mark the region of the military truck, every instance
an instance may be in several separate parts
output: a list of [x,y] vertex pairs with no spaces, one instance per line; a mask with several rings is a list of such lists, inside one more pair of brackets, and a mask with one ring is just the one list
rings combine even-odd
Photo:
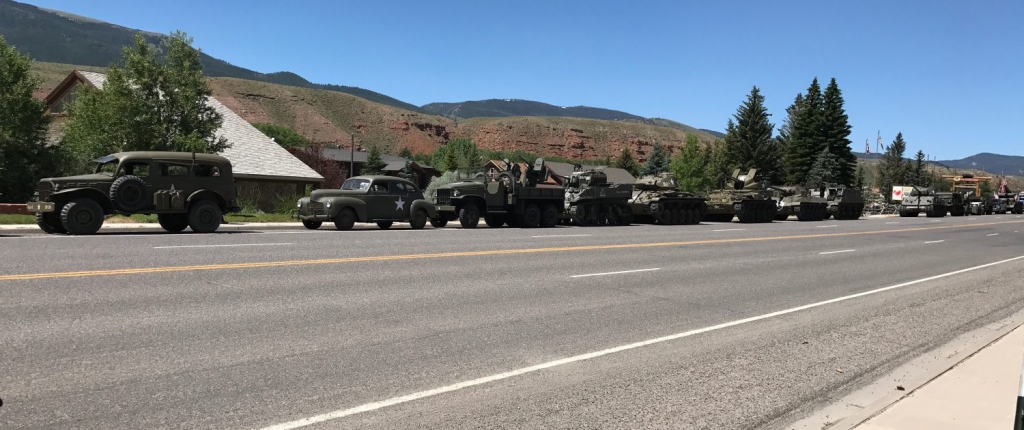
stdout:
[[424,198],[420,189],[414,184],[406,179],[389,176],[356,176],[346,180],[339,189],[322,189],[314,190],[309,197],[298,199],[297,206],[298,217],[306,228],[314,230],[322,226],[323,222],[333,222],[337,230],[351,230],[356,222],[369,223],[376,223],[380,229],[388,229],[396,222],[409,222],[412,229],[422,229],[429,219],[437,216],[434,206]]
[[538,159],[524,170],[519,164],[504,160],[506,169],[500,172],[487,172],[482,169],[459,169],[459,181],[438,188],[430,197],[438,215],[430,220],[434,227],[443,227],[450,221],[458,220],[463,228],[476,228],[482,216],[489,227],[499,227],[503,225],[529,227],[552,227],[558,224],[563,217],[565,191],[562,187],[542,185],[550,176],[550,172],[544,164],[543,159]]
[[916,217],[921,213],[925,213],[927,217],[944,217],[948,210],[941,200],[935,196],[935,192],[931,188],[913,187],[909,196],[905,195],[900,205],[899,214],[902,217]]
[[839,185],[830,185],[824,189],[824,197],[828,203],[827,214],[827,218],[833,217],[837,220],[854,220],[858,219],[862,216],[865,205],[861,190],[853,187],[847,187]]
[[940,204],[946,208],[950,216],[958,217],[961,216],[965,216],[968,210],[968,203],[961,192],[940,192],[934,191],[935,202]]
[[706,199],[678,190],[679,184],[674,174],[668,173],[663,173],[656,175],[649,175],[641,177],[633,187],[633,194],[629,202],[635,222],[652,223],[663,225],[688,224],[698,224],[703,218],[707,210]]
[[769,188],[774,192],[774,198],[776,202],[777,210],[774,220],[781,221],[788,219],[789,216],[795,215],[799,221],[821,221],[825,219],[827,215],[828,204],[826,199],[822,197],[819,192],[812,192],[812,190],[798,186],[778,186]]
[[230,161],[218,155],[174,152],[121,152],[98,158],[91,174],[43,179],[39,181],[33,200],[27,204],[28,211],[35,213],[38,226],[46,233],[67,233],[77,235],[95,234],[101,227],[106,215],[156,214],[160,225],[168,232],[177,233],[189,228],[198,233],[215,232],[221,225],[224,213],[238,211],[237,192]]
[[746,175],[740,175],[740,170],[736,169],[733,173],[729,188],[710,192],[707,197],[707,203],[708,211],[704,218],[708,221],[727,222],[738,216],[740,223],[771,223],[777,212],[777,203],[772,198],[772,193],[766,190],[762,183],[754,181],[757,169],[750,169]]
[[1024,192],[1020,192],[1022,193],[1017,194],[1014,200],[1014,206],[1013,213],[1019,215],[1024,213]]
[[999,193],[998,195],[999,199],[1001,199],[1006,210],[1004,213],[1021,214],[1024,210],[1024,204],[1016,197],[1019,196],[1015,193],[1006,192],[1004,193]]
[[566,184],[565,191],[563,219],[573,224],[584,226],[609,225],[628,225],[632,223],[633,213],[628,203],[632,196],[632,184],[617,184],[609,183],[606,175],[603,171],[596,169],[584,169],[578,163]]

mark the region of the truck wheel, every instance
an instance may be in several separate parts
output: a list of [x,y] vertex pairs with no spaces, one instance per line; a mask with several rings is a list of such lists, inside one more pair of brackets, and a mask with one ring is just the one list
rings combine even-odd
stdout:
[[539,226],[541,221],[542,215],[539,207],[535,204],[528,204],[525,208],[523,214],[523,227],[528,228],[535,228]]
[[498,228],[503,226],[506,220],[506,216],[502,214],[485,214],[484,218],[486,225],[491,228]]
[[390,228],[393,224],[393,222],[391,221],[379,221],[376,223],[381,230],[385,230]]
[[356,218],[355,214],[351,208],[343,208],[334,221],[335,227],[339,230],[350,230],[353,228]]
[[410,225],[412,229],[420,229],[424,228],[427,222],[427,215],[426,211],[422,209],[418,209],[414,214],[410,221]]
[[159,225],[166,231],[172,233],[179,233],[188,227],[188,218],[186,214],[158,214],[157,217]]
[[437,228],[442,228],[446,226],[448,222],[448,219],[444,218],[439,215],[438,218],[436,218],[430,219],[430,223],[432,227]]
[[511,215],[505,218],[507,218],[505,223],[508,227],[515,228],[519,227],[521,223],[520,217],[514,214],[509,214]]
[[115,208],[122,212],[135,212],[144,208],[147,203],[147,187],[145,183],[141,178],[131,175],[127,175],[118,178],[112,182],[109,192],[109,196]]
[[219,228],[223,215],[219,206],[211,200],[201,200],[191,204],[188,213],[188,224],[192,231],[198,233],[213,233]]
[[544,206],[542,213],[541,224],[540,222],[541,227],[548,228],[555,227],[558,223],[561,216],[557,207],[553,204],[549,204]]
[[318,229],[323,225],[322,221],[307,220],[303,220],[302,223],[304,227],[310,230],[314,230]]
[[48,234],[53,234],[58,233],[62,234],[66,232],[60,220],[59,214],[56,210],[55,212],[37,213],[35,215],[37,223],[41,230]]
[[65,205],[61,211],[61,223],[67,232],[74,235],[89,235],[94,234],[101,228],[104,218],[104,214],[101,206],[94,200],[87,198],[79,198]]
[[459,211],[459,221],[463,228],[474,228],[478,226],[480,215],[479,211],[474,203],[466,203]]

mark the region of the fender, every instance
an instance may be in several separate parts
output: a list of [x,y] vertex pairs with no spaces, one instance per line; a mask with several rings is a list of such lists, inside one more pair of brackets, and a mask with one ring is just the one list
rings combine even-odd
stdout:
[[87,197],[96,200],[101,206],[106,214],[113,214],[113,207],[108,196],[94,188],[71,188],[64,189],[54,192],[49,195],[48,200],[55,202],[59,201],[69,201],[81,197]]
[[431,202],[424,199],[419,199],[412,202],[410,209],[410,216],[420,209],[424,209],[429,217],[427,218],[433,219],[437,218],[437,212],[435,207]]
[[339,196],[321,199],[326,206],[327,201],[331,202],[331,207],[329,210],[329,217],[332,219],[336,218],[342,209],[346,207],[352,208],[356,214],[357,221],[362,222],[366,222],[368,219],[368,213],[365,202],[363,200],[356,198],[344,196]]
[[201,198],[207,197],[211,197],[210,200],[214,201],[220,207],[222,211],[226,211],[226,204],[223,198],[218,194],[214,192],[207,190],[198,190],[189,195],[186,201],[187,201],[189,205],[194,201]]

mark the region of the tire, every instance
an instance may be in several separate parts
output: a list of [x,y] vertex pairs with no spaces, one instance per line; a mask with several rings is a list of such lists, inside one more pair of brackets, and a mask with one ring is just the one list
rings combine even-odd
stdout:
[[148,200],[146,197],[148,196],[147,187],[145,183],[141,178],[131,175],[121,176],[112,182],[109,192],[109,197],[115,209],[119,211],[129,213],[139,211],[146,207]]
[[505,224],[507,226],[511,228],[517,228],[521,225],[521,221],[519,217],[514,214],[511,214],[511,215],[507,217]]
[[428,217],[426,211],[423,209],[418,209],[413,215],[410,221],[410,225],[412,229],[423,229],[427,223]]
[[67,204],[62,208],[60,216],[61,222],[65,230],[69,233],[75,235],[88,235],[95,234],[101,227],[103,223],[104,215],[102,208],[95,200],[88,198],[79,198]]
[[60,213],[55,211],[56,212],[38,213],[35,214],[37,224],[41,230],[48,234],[62,234],[66,232],[60,220]]
[[338,215],[334,220],[335,227],[339,230],[351,230],[353,227],[356,220],[355,214],[351,208],[344,208]]
[[474,203],[467,203],[459,210],[458,215],[460,223],[463,228],[475,228],[479,223],[480,213],[477,207]]
[[430,219],[429,221],[432,227],[437,228],[442,228],[446,226],[449,220],[445,218],[441,218],[440,215],[438,218]]
[[542,209],[541,227],[548,228],[555,227],[558,223],[560,219],[561,215],[557,207],[553,204],[549,204],[544,206],[543,211]]
[[159,225],[166,231],[170,233],[179,233],[189,226],[189,222],[187,214],[158,214],[157,216]]
[[541,221],[542,215],[540,208],[535,204],[528,204],[525,208],[523,214],[523,228],[535,228],[539,226]]
[[302,223],[305,228],[310,230],[314,230],[318,229],[322,226],[323,222],[322,221],[304,220],[303,219]]
[[198,233],[214,233],[220,226],[223,214],[219,206],[211,200],[201,200],[192,203],[189,208],[188,217],[188,224],[192,231]]
[[393,222],[391,221],[378,221],[376,223],[381,230],[385,230],[390,228],[393,224]]
[[503,226],[507,217],[503,214],[485,214],[484,218],[486,225],[491,228],[498,228]]

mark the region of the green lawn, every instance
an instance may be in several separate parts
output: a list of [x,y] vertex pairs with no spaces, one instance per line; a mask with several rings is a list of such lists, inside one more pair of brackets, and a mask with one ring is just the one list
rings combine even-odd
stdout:
[[[230,223],[255,223],[278,222],[298,222],[290,216],[292,215],[284,214],[261,213],[257,214],[230,214],[226,215],[226,220]],[[116,215],[107,218],[105,223],[156,223],[158,218],[154,215],[134,215],[127,217]],[[35,219],[34,215],[5,214],[0,214],[0,224],[35,224]]]

